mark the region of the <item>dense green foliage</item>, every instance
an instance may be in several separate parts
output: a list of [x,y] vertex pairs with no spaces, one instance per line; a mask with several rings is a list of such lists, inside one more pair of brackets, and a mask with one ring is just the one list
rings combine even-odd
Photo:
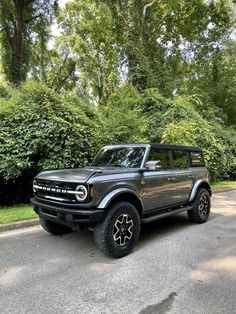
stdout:
[[208,64],[198,66],[195,70],[201,78],[197,80],[193,78],[188,82],[189,86],[184,92],[189,91],[191,86],[191,93],[195,93],[201,95],[204,97],[207,107],[216,106],[219,108],[222,108],[226,115],[225,120],[231,125],[236,125],[236,99],[235,95],[236,85],[236,45],[235,41],[231,40],[225,42],[223,49],[218,49],[215,54],[211,59]]
[[169,143],[196,146],[199,146],[203,148],[207,165],[210,171],[213,180],[226,179],[235,179],[236,169],[236,131],[232,128],[226,128],[225,124],[221,118],[222,114],[219,110],[211,108],[207,110],[200,100],[195,96],[179,96],[169,99],[162,97],[156,89],[148,89],[141,93],[131,86],[125,86],[112,95],[108,101],[100,109],[104,126],[109,133],[109,140],[115,143],[124,142],[142,141],[153,142]]
[[234,26],[233,9],[233,3],[229,0],[214,1],[194,0],[181,0],[177,1],[155,0],[150,2],[145,0],[131,1],[91,0],[93,1],[70,1],[60,15],[59,22],[63,29],[61,38],[73,52],[78,69],[81,73],[79,81],[83,83],[86,91],[101,99],[113,91],[114,85],[122,81],[123,76],[137,89],[142,90],[152,87],[158,88],[163,95],[170,97],[174,90],[179,93],[185,93],[192,89],[199,77],[205,75],[207,64],[207,71],[210,75],[210,84],[214,79],[215,59],[219,50],[223,48],[222,44],[229,36]]
[[[202,0],[181,0],[177,1],[155,0],[124,0],[116,1],[110,0],[68,1],[64,8],[58,8],[58,0],[0,0],[0,53],[1,57],[0,72],[0,162],[0,199],[6,196],[6,201],[28,201],[31,189],[31,181],[35,173],[43,168],[55,168],[74,167],[80,165],[84,159],[91,159],[101,145],[124,142],[156,142],[195,145],[203,148],[207,164],[214,180],[236,179],[236,82],[235,1],[229,0],[206,1]],[[51,28],[56,21],[61,30],[53,40]]]
[[107,101],[95,108],[85,100],[80,100],[72,94],[68,96],[61,96],[45,86],[35,82],[24,83],[17,91],[6,86],[1,86],[0,131],[0,177],[6,181],[12,180],[20,176],[26,171],[37,171],[41,169],[75,167],[82,164],[84,159],[91,159],[102,144],[133,142],[153,142],[172,143],[199,146],[204,149],[205,157],[213,179],[234,179],[236,174],[236,132],[232,129],[226,127],[221,117],[221,111],[211,108],[207,110],[200,100],[195,96],[177,96],[171,99],[162,97],[156,89],[150,89],[140,92],[130,85],[126,85],[112,94]]
[[34,169],[38,171],[43,168],[64,168],[77,166],[81,164],[85,158],[90,159],[97,149],[99,137],[94,136],[97,132],[97,127],[95,123],[95,115],[90,107],[83,103],[79,102],[74,97],[68,98],[62,98],[49,89],[37,83],[27,83],[17,90],[11,91],[11,95],[6,99],[2,100],[0,111],[0,176],[6,180],[13,179],[21,175],[22,171],[26,169]]
[[[61,95],[39,83],[33,81],[24,84],[17,89],[13,89],[6,85],[1,85],[0,128],[0,183],[5,187],[0,190],[0,196],[7,204],[13,200],[27,201],[30,194],[32,177],[41,169],[54,169],[80,166],[85,159],[91,160],[101,145],[106,144],[126,142],[155,142],[191,145],[202,147],[205,154],[205,159],[213,180],[236,179],[236,131],[232,128],[227,128],[221,118],[222,112],[211,107],[207,110],[202,102],[195,96],[176,96],[171,99],[165,98],[155,89],[150,89],[140,92],[131,85],[126,85],[114,92],[104,103],[94,108],[86,99],[79,99],[72,93],[68,95]],[[24,198],[19,195],[23,194]]]

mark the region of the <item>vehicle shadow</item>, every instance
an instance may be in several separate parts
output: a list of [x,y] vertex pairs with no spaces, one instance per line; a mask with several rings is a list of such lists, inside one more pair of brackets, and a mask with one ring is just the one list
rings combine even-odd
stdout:
[[173,216],[158,220],[148,224],[142,224],[138,246],[144,246],[146,243],[155,239],[166,237],[174,233],[178,230],[180,230],[184,228],[189,228],[193,226],[194,224],[190,222],[186,214],[177,214]]
[[[137,245],[138,249],[143,246],[157,239],[161,239],[173,234],[178,230],[181,230],[185,228],[190,228],[197,224],[190,222],[187,215],[183,213],[177,214],[173,216],[162,219],[146,224],[142,224],[141,227],[140,236]],[[93,242],[93,232],[88,230],[82,230],[80,231],[74,231],[70,236],[73,240],[80,239],[80,242],[83,246],[83,242],[89,243],[90,246],[96,249],[96,248]]]
[[[158,220],[151,223],[141,225],[140,237],[136,246],[135,251],[137,251],[148,244],[150,244],[154,241],[163,239],[173,235],[176,231],[180,231],[187,228],[192,228],[197,225],[191,222],[190,222],[186,213],[181,213],[173,216]],[[81,247],[85,249],[85,243],[88,251],[88,245],[93,253],[91,254],[101,255],[95,244],[93,240],[93,232],[88,230],[83,230],[81,231],[76,231],[70,234],[70,241],[79,241]]]
[[[198,224],[189,221],[188,217],[186,213],[181,213],[175,215],[146,224],[141,224],[140,236],[135,248],[135,252],[156,240],[162,240],[171,236],[178,231],[189,228],[195,228]],[[69,234],[65,235],[60,238],[60,242],[61,241],[68,244],[68,251],[71,246],[72,250],[76,247],[80,253],[88,254],[88,256],[99,256],[103,259],[110,259],[110,257],[105,256],[99,251],[94,242],[94,238],[93,231],[85,229],[80,230],[76,230]],[[213,219],[219,214],[212,214],[209,220]],[[48,237],[47,232],[42,236]],[[56,238],[50,236],[51,241]]]

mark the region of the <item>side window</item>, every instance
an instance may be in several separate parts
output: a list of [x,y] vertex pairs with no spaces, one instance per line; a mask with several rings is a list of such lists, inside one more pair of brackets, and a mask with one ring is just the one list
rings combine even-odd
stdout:
[[202,152],[190,152],[191,164],[192,167],[198,167],[205,166],[204,160],[203,157]]
[[170,169],[170,165],[169,152],[168,150],[153,148],[151,148],[149,156],[149,161],[155,161],[159,160],[161,165],[161,169],[165,170],[166,169]]
[[179,150],[174,150],[172,151],[173,161],[173,167],[176,168],[183,169],[188,167],[188,156],[187,151]]

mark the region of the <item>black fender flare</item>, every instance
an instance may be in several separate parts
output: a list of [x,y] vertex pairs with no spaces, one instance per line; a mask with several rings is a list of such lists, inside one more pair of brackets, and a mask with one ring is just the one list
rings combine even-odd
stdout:
[[211,187],[208,181],[201,179],[200,179],[196,181],[193,186],[191,191],[189,200],[190,202],[194,200],[197,194],[198,190],[201,186],[205,188],[209,191],[210,197],[212,194]]
[[133,190],[126,188],[118,188],[111,191],[107,194],[106,195],[101,201],[97,207],[99,209],[103,209],[107,208],[113,199],[119,195],[126,193],[129,193],[135,196],[139,200],[142,205],[142,209],[143,207],[143,203],[141,199]]

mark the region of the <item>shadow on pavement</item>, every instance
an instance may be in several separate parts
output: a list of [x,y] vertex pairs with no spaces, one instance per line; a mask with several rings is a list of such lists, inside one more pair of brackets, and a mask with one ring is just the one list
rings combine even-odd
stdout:
[[178,230],[180,230],[184,228],[189,228],[194,225],[194,224],[190,222],[186,214],[181,214],[177,215],[174,215],[174,216],[158,220],[154,222],[148,224],[144,224],[141,226],[141,230],[139,242],[141,245],[145,245],[146,241],[150,241],[153,239],[166,237],[171,234],[175,233]]

